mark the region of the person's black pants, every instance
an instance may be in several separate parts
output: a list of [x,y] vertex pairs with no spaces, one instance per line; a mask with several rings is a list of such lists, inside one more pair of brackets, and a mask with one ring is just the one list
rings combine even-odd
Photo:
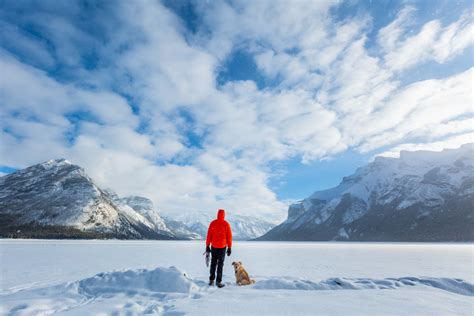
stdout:
[[[216,279],[217,283],[220,283],[222,280],[223,268],[226,250],[226,248],[216,248],[212,247],[211,252],[212,256],[211,260],[210,273],[210,279],[211,281]],[[216,266],[217,268],[217,280],[216,277]]]

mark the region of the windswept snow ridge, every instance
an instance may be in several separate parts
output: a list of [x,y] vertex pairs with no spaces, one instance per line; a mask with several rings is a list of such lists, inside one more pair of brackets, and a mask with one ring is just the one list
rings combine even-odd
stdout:
[[90,297],[96,297],[111,294],[126,293],[130,294],[148,292],[177,293],[190,293],[195,290],[198,290],[198,286],[181,271],[174,267],[167,268],[159,267],[153,270],[132,270],[117,272],[101,273],[89,278],[79,281],[78,286],[79,292]]
[[[192,279],[176,267],[159,267],[152,270],[131,270],[100,273],[92,277],[77,281],[39,289],[26,290],[0,296],[3,306],[1,312],[5,314],[22,314],[26,315],[62,312],[90,312],[94,313],[103,312],[108,308],[131,308],[134,313],[149,313],[160,314],[174,308],[178,300],[199,299],[207,295],[212,295],[216,289],[208,287],[205,281]],[[333,278],[317,282],[309,280],[285,277],[273,277],[260,279],[253,286],[241,287],[229,284],[227,288],[232,291],[275,290],[292,290],[315,291],[399,289],[406,287],[429,287],[465,296],[474,296],[474,285],[460,279],[440,278],[426,278],[408,277],[379,279],[361,278],[357,279]],[[246,293],[253,297],[259,293]]]
[[257,289],[300,290],[353,290],[376,289],[395,289],[407,286],[419,286],[424,285],[462,295],[470,296],[474,296],[474,285],[459,279],[441,278],[422,278],[410,277],[378,279],[362,278],[358,279],[338,278],[332,278],[318,282],[315,282],[303,279],[281,278],[271,278],[259,281],[253,287]]
[[61,312],[85,315],[89,314],[110,313],[117,310],[121,311],[128,310],[130,314],[161,314],[173,305],[169,304],[178,299],[193,298],[193,293],[200,290],[194,281],[186,277],[185,273],[174,267],[165,268],[160,267],[153,270],[131,270],[100,273],[92,277],[81,280],[48,287],[21,291],[12,294],[0,296],[2,303],[0,314],[29,315],[41,315]]

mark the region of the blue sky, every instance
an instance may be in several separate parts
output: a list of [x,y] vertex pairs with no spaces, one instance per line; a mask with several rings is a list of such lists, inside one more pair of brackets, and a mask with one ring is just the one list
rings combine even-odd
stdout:
[[473,61],[472,6],[470,1],[170,1],[0,1],[0,67],[5,76],[0,80],[1,98],[0,173],[7,173],[45,160],[64,157],[82,166],[100,185],[114,189],[120,194],[138,194],[152,198],[160,211],[168,213],[225,207],[239,213],[283,218],[288,204],[319,190],[334,186],[376,155],[397,156],[400,150],[439,149],[473,141],[472,72]]

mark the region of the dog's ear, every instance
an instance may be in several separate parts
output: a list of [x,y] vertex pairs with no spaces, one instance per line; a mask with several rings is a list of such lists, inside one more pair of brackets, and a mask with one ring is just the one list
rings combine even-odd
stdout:
[[237,262],[232,262],[233,267],[236,263]]
[[238,263],[241,265],[242,265],[242,262],[239,261]]

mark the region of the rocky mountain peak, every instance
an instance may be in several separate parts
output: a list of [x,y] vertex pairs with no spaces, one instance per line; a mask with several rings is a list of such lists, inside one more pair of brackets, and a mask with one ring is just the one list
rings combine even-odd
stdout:
[[474,215],[472,211],[474,203],[474,144],[466,144],[457,149],[446,149],[442,151],[426,151],[402,152],[399,158],[378,157],[368,165],[358,168],[354,174],[343,178],[340,184],[333,188],[316,192],[304,200],[289,207],[287,220],[263,236],[262,239],[279,240],[364,240],[391,241],[403,240],[436,241],[474,240],[474,233],[471,227],[474,225]]
[[[97,186],[81,167],[73,164],[65,159],[54,159],[15,172],[0,178],[0,234],[4,235],[9,231],[21,228],[24,233],[29,232],[32,237],[39,231],[48,233],[59,232],[65,236],[102,238],[106,237],[139,239],[144,238],[168,239],[175,238],[157,212],[153,212],[153,216],[145,216],[138,211],[142,210],[153,211],[153,204],[146,198],[136,197],[122,201],[112,190],[104,190]],[[126,204],[133,201],[133,207]]]

